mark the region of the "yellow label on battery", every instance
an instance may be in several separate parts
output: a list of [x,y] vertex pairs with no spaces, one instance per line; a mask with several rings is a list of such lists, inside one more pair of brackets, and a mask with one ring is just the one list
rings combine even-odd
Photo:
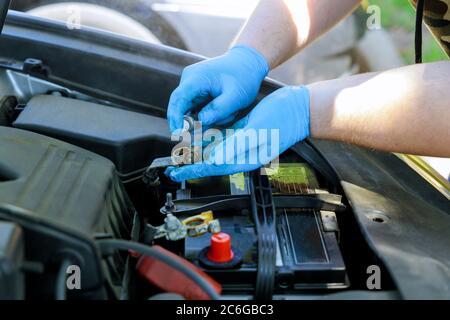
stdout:
[[314,192],[314,189],[320,188],[313,170],[308,164],[304,163],[297,164],[291,163],[286,164],[280,164],[278,168],[267,168],[266,172],[272,185],[273,193],[286,194],[302,194]]

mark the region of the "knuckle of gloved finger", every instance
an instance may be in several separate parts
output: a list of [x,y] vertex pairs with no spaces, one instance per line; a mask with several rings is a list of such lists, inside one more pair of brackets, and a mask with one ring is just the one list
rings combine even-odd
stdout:
[[183,122],[183,114],[180,110],[179,108],[169,108],[167,114],[167,118],[169,122],[169,128],[172,133],[175,133],[175,131],[182,128]]
[[169,112],[177,112],[187,103],[189,103],[189,101],[186,97],[186,89],[184,86],[180,86],[173,92],[170,98],[169,107]]
[[171,93],[169,101],[169,104],[172,104],[176,101],[181,97],[183,96],[183,83],[179,83],[181,84]]
[[201,73],[205,73],[212,68],[208,60],[204,60],[206,61],[199,62],[195,64],[190,65],[186,67],[185,67],[182,73],[182,78],[188,78],[194,75],[200,74]]
[[189,76],[193,71],[197,70],[202,63],[203,62],[199,62],[199,63],[192,64],[188,66],[187,66],[183,69],[182,76]]
[[201,73],[200,68],[193,66],[189,66],[184,69],[181,75],[180,84],[181,85],[191,82]]
[[256,99],[258,94],[258,88],[260,88],[256,86],[251,82],[247,82],[237,77],[230,81],[229,85],[225,86],[225,91],[233,93],[233,95],[229,97],[232,102],[233,106],[239,109],[248,105]]
[[175,116],[176,118],[179,113],[180,108],[179,105],[178,101],[175,97],[173,100],[171,98],[167,111],[167,117],[170,119],[174,118]]
[[167,117],[169,120],[175,117],[176,117],[177,112],[175,111],[175,107],[173,103],[171,102],[170,101],[167,111]]

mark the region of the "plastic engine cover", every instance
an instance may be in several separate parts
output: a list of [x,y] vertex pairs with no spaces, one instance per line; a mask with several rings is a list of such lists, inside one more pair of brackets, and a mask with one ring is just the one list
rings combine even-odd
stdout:
[[[0,219],[17,223],[24,228],[26,260],[42,262],[46,268],[55,268],[61,261],[61,257],[68,254],[73,256],[83,270],[82,287],[86,291],[99,290],[103,281],[97,251],[92,241],[95,233],[107,233],[116,238],[130,238],[132,222],[135,211],[124,190],[114,166],[109,160],[90,152],[51,138],[13,128],[0,127]],[[41,292],[50,281],[36,277],[29,288],[38,287]]]
[[101,155],[111,160],[115,165],[122,180],[126,181],[139,177],[142,172],[154,159],[149,156],[156,157],[168,156],[173,145],[166,120],[153,116],[89,102],[57,96],[41,95],[31,99],[14,123],[14,127],[39,133],[73,144]]

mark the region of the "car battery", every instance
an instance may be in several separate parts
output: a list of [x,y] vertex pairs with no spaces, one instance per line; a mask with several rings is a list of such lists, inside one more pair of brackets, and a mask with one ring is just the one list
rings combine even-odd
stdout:
[[[307,289],[338,289],[348,287],[346,268],[338,244],[338,227],[335,212],[304,208],[276,207],[276,262],[275,290],[286,292]],[[258,264],[258,236],[250,208],[241,210],[229,210],[214,212],[215,219],[219,219],[223,233],[230,235],[232,248],[240,257],[242,262],[238,265],[227,268],[209,268],[202,263],[198,255],[210,245],[212,235],[205,235],[195,238],[189,238],[185,240],[184,253],[187,258],[197,264],[222,284],[225,292],[238,292],[254,290]],[[276,170],[268,171],[269,179],[273,196],[284,195],[305,195],[327,192],[321,189],[313,169],[307,163],[284,163]],[[229,177],[212,178],[188,183],[193,197],[211,195],[211,192],[220,193],[228,192],[233,195],[242,195],[249,194],[249,174],[240,174]]]

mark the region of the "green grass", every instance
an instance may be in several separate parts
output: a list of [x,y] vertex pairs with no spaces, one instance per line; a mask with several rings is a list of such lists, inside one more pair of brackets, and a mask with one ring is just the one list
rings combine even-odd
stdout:
[[445,52],[443,50],[435,39],[431,37],[430,37],[424,41],[423,50],[423,58],[425,62],[429,62],[443,60],[447,60],[449,59]]
[[[381,20],[382,26],[388,30],[395,31],[399,29],[409,33],[413,33],[415,28],[415,11],[414,9],[408,0],[368,0],[368,3],[378,5],[381,9]],[[430,36],[425,36],[423,44],[423,61],[428,62],[443,60],[448,60],[447,56],[434,38]],[[414,59],[414,53],[413,44],[411,44],[410,48],[405,49],[400,52],[406,63],[413,63]]]
[[415,11],[411,5],[408,0],[369,0],[370,4],[378,5],[381,9],[381,18],[383,27],[388,29],[401,27],[408,31],[414,31],[414,23]]

